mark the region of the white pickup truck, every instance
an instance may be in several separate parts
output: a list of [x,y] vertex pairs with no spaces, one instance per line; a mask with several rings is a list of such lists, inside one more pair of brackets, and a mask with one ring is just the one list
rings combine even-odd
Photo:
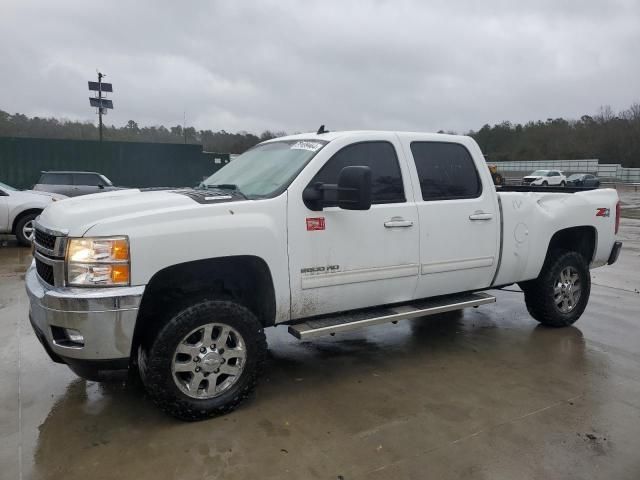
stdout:
[[195,420],[231,411],[248,395],[258,381],[267,350],[264,328],[286,323],[291,334],[303,340],[385,322],[390,322],[494,302],[487,290],[518,282],[530,314],[543,325],[561,327],[573,324],[584,312],[590,293],[590,269],[616,262],[622,243],[615,241],[619,218],[618,196],[613,189],[589,190],[519,186],[496,189],[478,145],[469,137],[419,133],[385,132],[323,132],[268,140],[247,151],[194,189],[153,191],[125,190],[63,200],[48,207],[36,221],[34,262],[26,274],[31,324],[52,360],[67,364],[82,377],[100,379],[108,370],[137,368],[150,395],[161,409],[181,419]]

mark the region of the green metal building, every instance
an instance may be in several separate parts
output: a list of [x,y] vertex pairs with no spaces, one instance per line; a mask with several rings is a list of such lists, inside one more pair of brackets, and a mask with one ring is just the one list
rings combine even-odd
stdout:
[[224,153],[204,152],[201,145],[157,143],[96,141],[34,138],[0,137],[0,182],[19,188],[29,188],[36,183],[42,171],[57,170],[95,171],[106,175],[115,185],[129,187],[178,187],[193,186],[216,171],[230,161],[230,154]]

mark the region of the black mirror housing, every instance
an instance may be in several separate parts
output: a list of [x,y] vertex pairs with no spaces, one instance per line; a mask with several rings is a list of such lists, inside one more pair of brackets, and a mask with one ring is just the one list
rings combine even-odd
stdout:
[[321,211],[327,206],[335,206],[347,210],[366,210],[370,209],[372,202],[372,190],[371,171],[369,167],[363,166],[349,166],[343,168],[340,172],[338,179],[338,184],[324,184],[319,182],[309,186],[303,192],[303,201],[308,208],[313,211]]
[[370,209],[372,202],[372,188],[371,171],[369,167],[365,166],[349,166],[343,168],[340,172],[338,180],[338,206],[343,209],[348,210],[366,210]]

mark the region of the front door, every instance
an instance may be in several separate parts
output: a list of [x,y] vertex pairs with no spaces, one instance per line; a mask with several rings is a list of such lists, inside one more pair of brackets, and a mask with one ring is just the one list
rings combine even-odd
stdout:
[[423,141],[407,138],[402,140],[405,152],[413,157],[416,167],[414,172],[417,176],[414,183],[420,185],[420,191],[416,193],[420,227],[420,275],[417,288],[416,297],[421,298],[485,288],[490,285],[497,266],[499,242],[499,214],[496,194],[488,171],[481,156],[481,164],[476,166],[467,146],[458,143]]
[[[412,300],[415,290],[419,266],[418,236],[419,230],[417,209],[413,199],[406,160],[402,156],[397,136],[390,134],[371,134],[358,143],[341,144],[339,138],[330,143],[304,172],[305,176],[290,189],[288,212],[289,235],[288,239],[290,268],[292,319],[377,305]],[[332,206],[325,207],[323,211],[312,211],[303,203],[302,192],[306,186],[318,182],[336,185],[341,169],[347,166],[367,166],[371,168],[373,187],[373,205],[367,211],[351,211]]]

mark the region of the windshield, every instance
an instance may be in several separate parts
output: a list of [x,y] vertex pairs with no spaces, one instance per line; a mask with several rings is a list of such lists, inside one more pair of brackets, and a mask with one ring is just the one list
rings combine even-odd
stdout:
[[292,140],[290,141],[279,141],[260,144],[239,156],[201,183],[201,188],[219,188],[236,190],[250,199],[270,197],[278,194],[285,190],[302,169],[328,142],[316,140]]
[[4,184],[5,183],[0,182],[0,189],[7,191],[17,191],[17,189],[8,185]]
[[548,176],[546,175],[550,172],[547,170],[536,170],[530,175],[533,176]]
[[580,179],[584,176],[586,175],[582,174],[573,174],[568,177],[568,180],[573,180]]
[[101,180],[105,186],[113,186],[112,182],[103,175],[100,174],[99,176]]

